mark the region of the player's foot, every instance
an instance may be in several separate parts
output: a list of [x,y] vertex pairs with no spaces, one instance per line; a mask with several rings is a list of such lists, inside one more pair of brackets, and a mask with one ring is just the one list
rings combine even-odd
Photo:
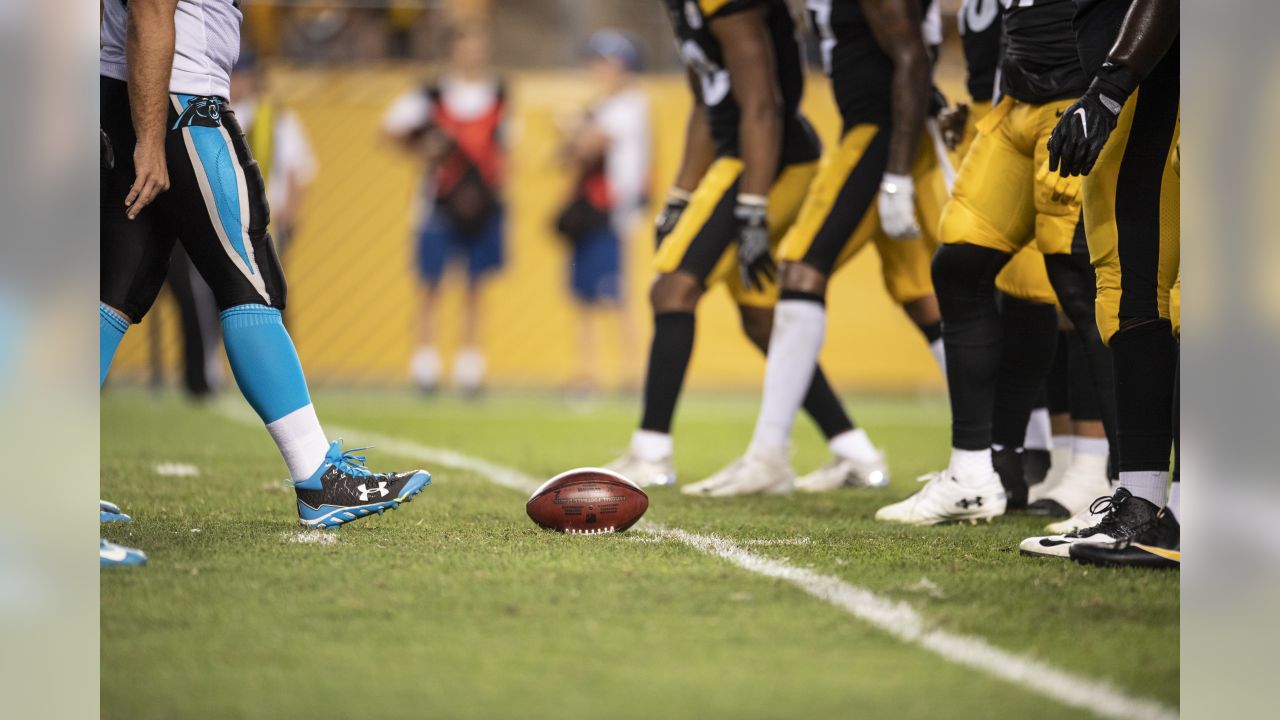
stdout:
[[676,478],[672,457],[668,456],[664,459],[655,461],[645,460],[629,450],[624,455],[604,467],[618,474],[640,487],[662,486],[675,484]]
[[1051,451],[1044,449],[1034,448],[1026,448],[1023,454],[1024,474],[1029,489],[1033,489],[1042,484],[1047,478],[1052,466],[1051,461]]
[[1076,545],[1094,545],[1115,546],[1121,543],[1126,543],[1151,528],[1156,522],[1158,508],[1147,500],[1133,496],[1126,488],[1118,488],[1113,495],[1098,497],[1088,509],[1096,522],[1089,526],[1065,533],[1041,537],[1026,538],[1019,546],[1020,552],[1029,555],[1067,557],[1076,557],[1070,548]]
[[883,453],[878,453],[873,460],[863,461],[844,457],[836,456],[824,466],[799,478],[795,482],[796,489],[807,492],[822,492],[845,488],[883,487],[889,484],[888,466]]
[[1023,456],[1024,452],[1023,448],[1003,448],[998,450],[992,449],[992,464],[1005,491],[1006,503],[1006,510],[1023,510],[1027,507],[1029,488],[1026,480]]
[[1155,522],[1144,532],[1127,541],[1108,545],[1072,546],[1070,557],[1080,563],[1112,567],[1135,567],[1165,569],[1180,569],[1180,524],[1167,509],[1162,509],[1157,514]]
[[453,381],[458,390],[468,397],[474,397],[479,395],[483,389],[486,367],[486,361],[482,352],[476,348],[466,348],[460,352],[454,362],[453,375]]
[[1069,447],[1062,449],[1055,449],[1050,452],[1050,463],[1048,471],[1043,480],[1029,487],[1028,498],[1029,506],[1041,499],[1059,485],[1070,464],[1073,455]]
[[112,543],[104,539],[100,539],[100,567],[116,567],[146,565],[147,560],[146,554],[139,550]]
[[438,390],[442,369],[442,364],[440,356],[434,347],[425,345],[418,348],[412,357],[410,365],[410,371],[413,382],[422,393],[431,394]]
[[116,504],[100,499],[100,523],[117,522],[126,523],[131,522],[131,517],[123,512]]
[[753,449],[728,467],[705,480],[682,488],[684,494],[708,497],[726,497],[746,495],[781,495],[791,493],[795,483],[795,478],[786,450],[763,450]]
[[[1096,525],[1099,519],[1093,513],[1089,507],[1086,508],[1069,518],[1048,524],[1045,528],[1050,534],[1059,535],[1073,532]],[[1114,492],[1114,489],[1109,492]]]
[[959,484],[948,469],[923,476],[918,481],[927,483],[923,488],[905,500],[881,508],[874,517],[878,520],[919,525],[932,525],[950,521],[968,521],[988,520],[1003,514],[1007,508],[1005,490],[997,474],[992,473],[977,488]]
[[1028,505],[1027,510],[1028,514],[1059,518],[1068,518],[1089,507],[1090,503],[1098,497],[1111,494],[1112,490],[1110,481],[1107,475],[1106,456],[1078,455],[1056,485],[1048,490],[1040,499]]
[[399,473],[373,473],[365,467],[365,457],[353,454],[365,447],[344,452],[339,441],[332,442],[323,464],[307,480],[294,484],[298,502],[299,523],[304,526],[331,528],[376,513],[380,514],[410,500],[430,482],[430,474],[421,470]]

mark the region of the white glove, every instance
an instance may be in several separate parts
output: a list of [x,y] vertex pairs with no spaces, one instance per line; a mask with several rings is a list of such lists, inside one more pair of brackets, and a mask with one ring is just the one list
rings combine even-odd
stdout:
[[911,177],[887,173],[883,177],[878,198],[878,209],[881,227],[888,237],[894,240],[910,240],[920,236],[920,228],[916,221],[914,184]]

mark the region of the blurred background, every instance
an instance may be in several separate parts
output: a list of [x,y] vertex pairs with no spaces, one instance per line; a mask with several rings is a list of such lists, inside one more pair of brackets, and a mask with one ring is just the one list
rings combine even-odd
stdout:
[[[256,102],[289,127],[275,133],[274,151],[245,128],[271,186],[272,226],[290,285],[286,321],[314,386],[419,386],[444,389],[517,388],[613,392],[639,389],[650,329],[647,299],[653,241],[651,221],[679,162],[690,97],[661,0],[246,0],[242,73],[254,77]],[[456,74],[458,33],[474,36],[460,52],[501,79],[505,100],[501,138],[505,168],[497,188],[503,209],[501,263],[475,278],[466,269],[473,250],[452,246],[461,261],[424,273],[420,254],[434,180],[421,148],[407,147],[414,131],[411,107],[441,76]],[[581,168],[565,157],[565,143],[581,131],[580,119],[610,93],[611,78],[597,66],[602,39],[621,33],[626,39],[627,67],[647,102],[644,132],[647,158],[638,165],[646,207],[612,223],[621,239],[621,271],[616,281],[618,301],[582,302],[572,263],[588,262],[555,227],[579,183]],[[875,252],[866,252],[834,279],[825,363],[841,391],[941,392],[945,384],[918,334],[883,292]],[[183,382],[197,394],[227,383],[212,305],[201,299],[200,281],[175,264],[178,291],[196,297],[194,308],[182,306],[168,289],[140,327],[129,333],[113,367],[112,382],[169,387]],[[690,387],[718,390],[758,389],[764,361],[745,341],[727,294],[717,290],[703,304]],[[946,39],[937,81],[953,100],[964,100],[962,59],[954,23],[959,0],[942,0]],[[826,142],[836,139],[840,122],[820,68],[813,65],[804,107]],[[189,327],[203,326],[203,342],[181,332],[184,316]],[[244,126],[246,97],[233,97]],[[281,182],[282,167],[294,168],[293,177]],[[246,94],[241,80],[232,95]]]

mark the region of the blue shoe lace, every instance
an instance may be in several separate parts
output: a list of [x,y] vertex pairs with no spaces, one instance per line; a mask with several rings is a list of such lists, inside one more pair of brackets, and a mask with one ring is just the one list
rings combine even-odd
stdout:
[[380,475],[369,470],[366,465],[367,457],[356,453],[373,448],[375,446],[365,446],[343,451],[341,455],[330,462],[347,475],[359,477],[377,477]]

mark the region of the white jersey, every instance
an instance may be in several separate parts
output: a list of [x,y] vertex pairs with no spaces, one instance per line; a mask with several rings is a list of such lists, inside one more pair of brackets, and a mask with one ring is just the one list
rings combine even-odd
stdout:
[[[239,56],[241,15],[239,0],[178,0],[175,19],[175,50],[169,89],[172,93],[229,98],[231,68]],[[102,76],[128,81],[126,46],[128,14],[126,0],[104,0],[100,40],[100,72]]]
[[606,98],[592,109],[591,118],[596,127],[609,139],[609,145],[605,152],[605,166],[606,178],[613,207],[613,220],[615,228],[623,237],[627,236],[637,213],[644,210],[650,183],[651,141],[649,101],[643,91],[633,87]]

